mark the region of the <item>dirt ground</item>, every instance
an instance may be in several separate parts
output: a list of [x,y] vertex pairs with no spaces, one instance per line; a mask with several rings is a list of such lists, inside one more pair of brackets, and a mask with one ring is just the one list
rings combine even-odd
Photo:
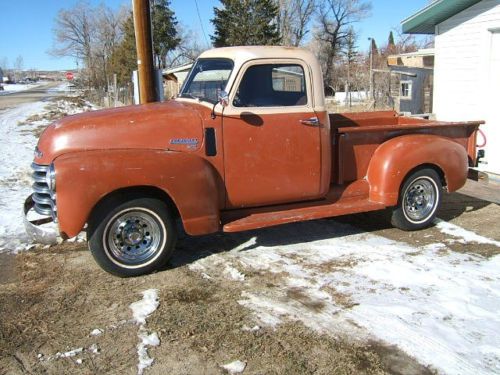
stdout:
[[[235,235],[219,234],[194,238],[184,236],[179,239],[176,253],[168,268],[161,272],[141,278],[121,279],[107,274],[98,268],[84,243],[66,243],[46,249],[41,248],[21,253],[16,256],[0,254],[0,374],[137,374],[138,326],[132,322],[131,303],[141,299],[141,292],[152,287],[159,290],[160,307],[147,320],[147,329],[158,333],[161,343],[158,347],[148,349],[155,362],[145,373],[152,374],[223,374],[221,365],[239,359],[244,359],[247,365],[244,374],[418,374],[435,373],[398,349],[375,341],[363,341],[347,334],[337,336],[317,334],[299,322],[290,321],[275,328],[258,327],[253,314],[238,303],[244,287],[223,278],[209,278],[190,269],[189,265],[212,254],[227,252],[255,235],[274,239],[284,227],[279,227]],[[438,216],[444,220],[450,220],[482,235],[498,240],[500,212],[498,205],[499,186],[470,182],[460,193],[448,195]],[[408,233],[391,228],[386,220],[387,212],[375,212],[326,220],[333,225],[337,222],[350,224],[362,231],[372,232],[390,239],[423,245],[439,240],[440,232],[433,228],[418,232]],[[246,273],[246,281],[258,285],[262,290],[275,288],[278,275],[258,272],[254,274]],[[454,251],[476,253],[487,257],[498,254],[499,247],[478,244],[450,246]],[[284,298],[293,299],[315,312],[323,307],[309,301],[300,292],[289,290]],[[72,357],[63,357],[56,354],[80,348],[81,365]],[[339,294],[336,302],[349,309],[349,299]],[[97,328],[103,332],[97,336],[89,334]],[[477,197],[489,197],[490,202]]]

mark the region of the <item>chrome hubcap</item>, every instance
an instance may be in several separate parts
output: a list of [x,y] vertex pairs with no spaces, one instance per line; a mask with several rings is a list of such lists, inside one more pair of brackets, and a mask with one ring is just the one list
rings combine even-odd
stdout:
[[142,211],[136,209],[131,211],[120,213],[114,218],[107,232],[107,243],[112,256],[121,263],[132,265],[142,264],[154,256],[160,248],[160,244],[162,241],[162,231],[160,225],[150,213]]
[[436,201],[436,197],[437,193],[435,189],[435,185],[429,180],[424,178],[419,178],[412,183],[407,189],[404,197],[403,208],[408,218],[415,221],[422,221],[432,214]]

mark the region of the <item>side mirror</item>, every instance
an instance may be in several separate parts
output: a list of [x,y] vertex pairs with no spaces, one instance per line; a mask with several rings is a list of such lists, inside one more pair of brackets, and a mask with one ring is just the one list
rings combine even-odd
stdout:
[[221,91],[218,96],[218,100],[222,107],[227,107],[229,103],[229,96],[227,92],[225,91]]

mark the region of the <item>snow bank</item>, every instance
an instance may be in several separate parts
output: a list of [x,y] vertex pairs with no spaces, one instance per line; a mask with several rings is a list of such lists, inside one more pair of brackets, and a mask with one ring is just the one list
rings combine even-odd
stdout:
[[148,355],[147,348],[149,346],[156,346],[160,345],[160,341],[156,331],[148,335],[146,328],[146,319],[158,308],[159,304],[158,289],[150,289],[143,292],[143,299],[139,301],[132,303],[130,307],[133,313],[133,319],[135,323],[140,325],[138,336],[140,340],[139,344],[137,345],[138,361],[139,359],[138,368],[138,373],[139,375],[143,374],[144,370],[152,365],[155,360]]
[[[26,123],[27,119],[34,115],[47,113],[47,107],[58,112],[72,114],[93,109],[95,108],[88,103],[83,106],[61,99],[55,103],[42,101],[33,103],[24,104],[11,109],[0,111],[0,142],[2,149],[0,156],[0,209],[2,213],[0,217],[0,252],[18,252],[32,247],[31,240],[25,232],[23,221],[23,204],[26,197],[32,192],[31,165],[34,156],[33,152],[37,142],[37,137],[32,133],[36,127],[48,125],[50,121],[46,119]],[[85,237],[79,236],[76,241],[81,242]],[[32,218],[36,218],[36,214],[32,211]]]
[[29,84],[3,84],[4,91],[0,91],[0,95],[5,95],[16,92],[25,91],[39,86],[43,83],[41,82],[37,83]]
[[33,158],[33,152],[38,139],[29,131],[23,132],[23,127],[18,125],[29,117],[42,111],[47,104],[43,102],[36,102],[22,105],[8,110],[0,111],[0,142],[2,149],[0,156],[0,209],[2,213],[0,217],[0,251],[12,251],[16,252],[24,249],[31,242],[24,229],[22,207],[25,199],[31,192],[31,165]]
[[[245,251],[232,251],[207,257],[196,262],[192,269],[205,273],[214,278],[221,277],[220,269],[226,265],[239,264],[243,272],[249,270],[273,274],[274,288],[263,288],[260,283],[253,286],[251,279],[247,280],[239,303],[253,311],[262,325],[275,326],[287,320],[299,321],[316,331],[333,335],[348,334],[365,340],[374,339],[396,345],[423,364],[430,366],[445,374],[484,374],[500,372],[500,313],[500,255],[487,259],[480,256],[453,252],[443,242],[419,247],[367,233],[358,233],[355,228],[331,221],[309,222],[273,230],[273,238],[283,238],[282,242],[275,245],[276,241],[257,241],[253,249]],[[323,233],[319,240],[309,241],[313,233]],[[479,240],[469,230],[468,240]]]

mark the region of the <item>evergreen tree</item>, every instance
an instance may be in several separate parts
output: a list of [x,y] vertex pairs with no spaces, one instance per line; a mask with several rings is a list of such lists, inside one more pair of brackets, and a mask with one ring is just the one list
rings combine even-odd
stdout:
[[393,32],[391,31],[390,30],[387,47],[387,55],[394,54],[397,52],[396,46],[394,40]]
[[133,17],[131,13],[122,26],[123,38],[120,44],[116,47],[111,56],[111,71],[117,74],[118,84],[123,85],[131,82],[132,76],[132,72],[137,69],[137,57],[135,35]]
[[393,33],[394,32],[390,31],[388,42],[388,45],[390,46],[392,46],[390,45],[395,46],[394,38]]
[[221,0],[221,8],[214,8],[215,17],[211,20],[215,29],[214,35],[210,37],[215,47],[246,45],[268,45],[279,44],[281,38],[280,37],[277,24],[278,8],[274,0]]
[[379,54],[379,52],[375,39],[372,38],[371,41],[371,52],[373,55],[374,56],[378,56]]
[[168,52],[175,49],[179,44],[181,40],[178,35],[177,28],[178,23],[174,13],[170,8],[170,0],[150,0],[152,13],[151,16],[152,20],[153,46],[153,52],[155,56],[155,63],[157,67],[161,69],[166,67],[166,56]]

